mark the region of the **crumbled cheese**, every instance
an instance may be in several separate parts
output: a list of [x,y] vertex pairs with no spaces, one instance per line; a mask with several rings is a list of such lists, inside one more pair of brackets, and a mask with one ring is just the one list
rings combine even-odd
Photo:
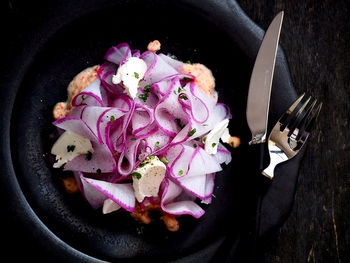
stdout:
[[125,93],[127,93],[130,97],[134,99],[136,96],[138,89],[139,82],[144,76],[147,70],[147,65],[142,59],[135,57],[129,57],[131,58],[127,59],[125,63],[120,66],[119,67],[115,75],[113,75],[112,81],[114,84],[118,84],[122,82],[125,88]]
[[118,210],[122,207],[109,198],[105,200],[103,206],[102,210],[103,214],[107,214]]
[[158,196],[159,188],[161,183],[165,176],[166,168],[163,162],[162,163],[155,155],[152,159],[148,158],[142,163],[142,167],[138,167],[133,173],[139,176],[133,176],[133,186],[136,198],[138,202],[142,202],[146,196],[147,197]]
[[229,130],[230,129],[226,128],[223,133],[221,137],[219,138],[225,143],[229,143],[229,140],[231,136],[229,132]]
[[67,131],[60,136],[51,149],[51,153],[56,156],[56,161],[53,166],[54,168],[58,168],[67,162],[73,159],[77,156],[83,154],[88,154],[88,152],[93,153],[93,149],[90,140],[80,135]]
[[215,126],[208,134],[205,141],[205,151],[210,154],[216,154],[219,142],[219,141],[222,136],[226,139],[228,131],[227,128],[229,121],[228,119],[224,119]]

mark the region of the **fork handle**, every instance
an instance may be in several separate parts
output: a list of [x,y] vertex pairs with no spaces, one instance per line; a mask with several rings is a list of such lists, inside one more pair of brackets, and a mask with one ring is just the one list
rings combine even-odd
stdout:
[[261,173],[270,179],[272,179],[274,176],[274,171],[276,166],[280,163],[284,161],[276,156],[272,155],[270,155],[270,162],[268,166]]

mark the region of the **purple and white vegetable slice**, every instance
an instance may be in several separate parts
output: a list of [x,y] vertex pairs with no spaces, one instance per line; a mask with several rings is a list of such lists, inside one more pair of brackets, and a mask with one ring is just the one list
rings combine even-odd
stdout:
[[[216,155],[208,154],[204,149],[205,137],[219,122],[226,118],[232,118],[227,106],[206,95],[194,82],[194,76],[183,73],[184,63],[165,55],[147,51],[141,54],[139,50],[131,50],[128,44],[122,43],[109,49],[104,56],[106,62],[101,65],[97,73],[98,77],[85,89],[73,98],[70,116],[60,119],[54,123],[58,128],[78,134],[90,140],[94,152],[88,155],[82,154],[67,162],[64,169],[72,171],[85,198],[95,209],[103,206],[104,201],[109,199],[128,211],[134,211],[136,203],[134,189],[128,180],[132,179],[130,175],[138,165],[151,155],[156,155],[166,163],[167,171],[158,197],[147,198],[140,204],[143,208],[150,204],[160,204],[165,212],[175,215],[190,215],[199,219],[205,212],[194,200],[198,198],[205,204],[211,203],[214,186],[215,173],[222,170],[221,164],[231,162],[231,154],[220,142]],[[138,95],[134,100],[125,94],[123,84],[114,85],[111,78],[129,57],[138,57],[147,63],[147,70],[143,78],[139,83]]]
[[93,179],[81,176],[81,180],[84,190],[83,192],[85,197],[91,205],[95,208],[102,206],[104,201],[109,198],[115,202],[129,212],[133,212],[135,209],[135,197],[133,189],[131,184],[113,183],[107,182],[100,180]]

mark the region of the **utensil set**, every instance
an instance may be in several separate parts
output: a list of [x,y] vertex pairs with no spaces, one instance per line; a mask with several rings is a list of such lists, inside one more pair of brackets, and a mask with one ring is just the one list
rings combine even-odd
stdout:
[[[278,45],[284,12],[282,10],[273,20],[266,32],[256,58],[250,81],[246,110],[247,122],[252,134],[252,138],[249,144],[262,144],[263,147],[266,140],[269,108],[271,91]],[[277,165],[292,158],[298,154],[309,137],[310,132],[319,114],[323,104],[310,97],[306,98],[304,93],[288,108],[275,125],[270,134],[267,141],[270,159],[270,163],[266,168],[262,170],[262,174],[271,179],[274,177],[274,170]],[[260,153],[263,160],[263,149]]]

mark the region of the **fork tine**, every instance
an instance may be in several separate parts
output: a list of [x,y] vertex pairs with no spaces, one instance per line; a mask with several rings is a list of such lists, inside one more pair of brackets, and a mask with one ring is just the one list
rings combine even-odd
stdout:
[[287,128],[289,129],[287,130],[292,130],[293,125],[300,115],[304,110],[306,106],[307,106],[311,99],[311,97],[310,97],[304,101],[300,101],[296,108],[293,110],[281,127],[281,131],[282,131]]
[[[301,101],[303,98],[305,94],[304,92],[291,106],[287,109],[280,119],[279,123],[280,122],[282,124],[280,128],[280,131],[283,131],[287,126],[290,121],[293,117],[295,115],[297,106],[301,103]],[[294,111],[294,115],[293,113]]]
[[296,140],[304,139],[302,137],[305,133],[305,132],[309,133],[311,130],[320,112],[323,105],[322,101],[316,108],[317,109],[314,109],[315,107],[310,111],[305,120],[300,126],[298,134],[296,138]]
[[[293,122],[291,120],[291,125],[288,125],[289,131],[288,136],[290,136],[294,133],[296,128],[300,129],[312,110],[315,106],[317,102],[316,98],[311,105],[309,103],[311,99],[311,96],[303,105],[300,109]],[[306,106],[308,108],[305,110]]]

